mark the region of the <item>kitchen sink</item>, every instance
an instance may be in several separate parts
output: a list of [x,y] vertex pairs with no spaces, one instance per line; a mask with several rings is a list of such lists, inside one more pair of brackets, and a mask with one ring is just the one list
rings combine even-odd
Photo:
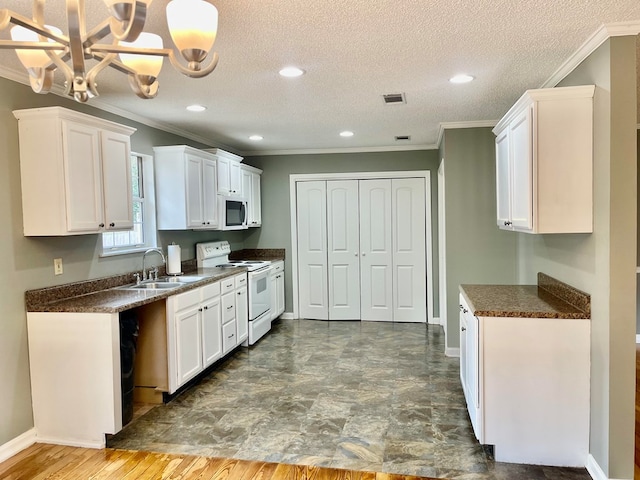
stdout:
[[174,284],[177,283],[191,283],[196,282],[202,280],[207,277],[200,276],[184,275],[179,276],[169,276],[161,277],[160,281]]
[[139,284],[133,285],[124,288],[131,289],[147,289],[154,290],[167,289],[178,288],[186,282],[179,282],[157,281],[147,281]]

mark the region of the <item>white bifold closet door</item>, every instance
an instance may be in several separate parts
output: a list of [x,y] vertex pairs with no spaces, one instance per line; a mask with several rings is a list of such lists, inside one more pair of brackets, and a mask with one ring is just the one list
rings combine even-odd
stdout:
[[314,319],[426,322],[426,262],[425,187],[423,178],[384,179],[301,181],[296,183],[299,303],[300,317]]
[[329,310],[329,320],[356,320],[361,319],[360,310],[360,260],[358,199],[358,180],[327,181],[327,227]]
[[425,257],[426,241],[426,205],[424,179],[407,178],[392,180],[392,205],[393,265],[393,315],[394,321],[408,322],[426,322],[426,261]]
[[297,226],[299,291],[299,305],[301,318],[329,320],[328,311],[327,270],[327,221],[326,198],[326,182],[322,181],[296,182],[297,212]]
[[360,180],[360,214],[361,286],[361,320],[393,321],[392,274],[392,261],[393,257],[392,240],[392,180],[388,179]]

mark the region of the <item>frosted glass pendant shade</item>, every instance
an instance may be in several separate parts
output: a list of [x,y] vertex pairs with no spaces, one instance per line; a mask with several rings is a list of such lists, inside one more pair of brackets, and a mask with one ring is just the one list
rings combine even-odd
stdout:
[[[50,62],[50,58],[44,50],[38,50],[16,49],[15,51],[19,59],[25,68],[39,68],[44,67]],[[10,29],[11,37],[13,41],[22,42],[40,42],[39,34],[21,26],[17,25]],[[62,36],[62,31],[58,28],[46,25],[45,28],[58,35]],[[54,43],[56,42],[52,39],[48,39],[49,42]],[[60,53],[63,50],[55,50],[56,53]]]
[[209,52],[213,46],[217,35],[218,19],[218,12],[215,6],[203,0],[172,0],[166,8],[167,21],[170,33],[174,43],[179,51],[194,49]]
[[[144,75],[154,77],[158,77],[163,64],[163,57],[159,55],[148,55],[140,54],[120,53],[119,55],[121,62],[134,71],[139,75]],[[119,42],[121,46],[143,49],[147,48],[162,49],[163,45],[162,39],[159,35],[143,32],[139,36],[134,42]]]

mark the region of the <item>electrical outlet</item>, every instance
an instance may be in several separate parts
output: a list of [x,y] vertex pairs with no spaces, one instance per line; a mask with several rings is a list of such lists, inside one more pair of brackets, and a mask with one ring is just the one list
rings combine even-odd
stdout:
[[63,269],[62,258],[57,258],[55,259],[54,260],[54,275],[59,275],[63,274]]

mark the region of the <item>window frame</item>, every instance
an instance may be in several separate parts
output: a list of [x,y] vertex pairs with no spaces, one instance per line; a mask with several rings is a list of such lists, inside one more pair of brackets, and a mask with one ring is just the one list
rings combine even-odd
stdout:
[[157,237],[155,199],[155,188],[153,162],[153,156],[134,152],[131,152],[131,159],[139,158],[142,171],[142,175],[143,201],[142,200],[143,230],[144,244],[139,245],[134,247],[128,246],[108,248],[104,249],[103,238],[104,233],[116,233],[114,232],[105,232],[100,234],[100,250],[99,257],[108,257],[139,253],[158,246]]

